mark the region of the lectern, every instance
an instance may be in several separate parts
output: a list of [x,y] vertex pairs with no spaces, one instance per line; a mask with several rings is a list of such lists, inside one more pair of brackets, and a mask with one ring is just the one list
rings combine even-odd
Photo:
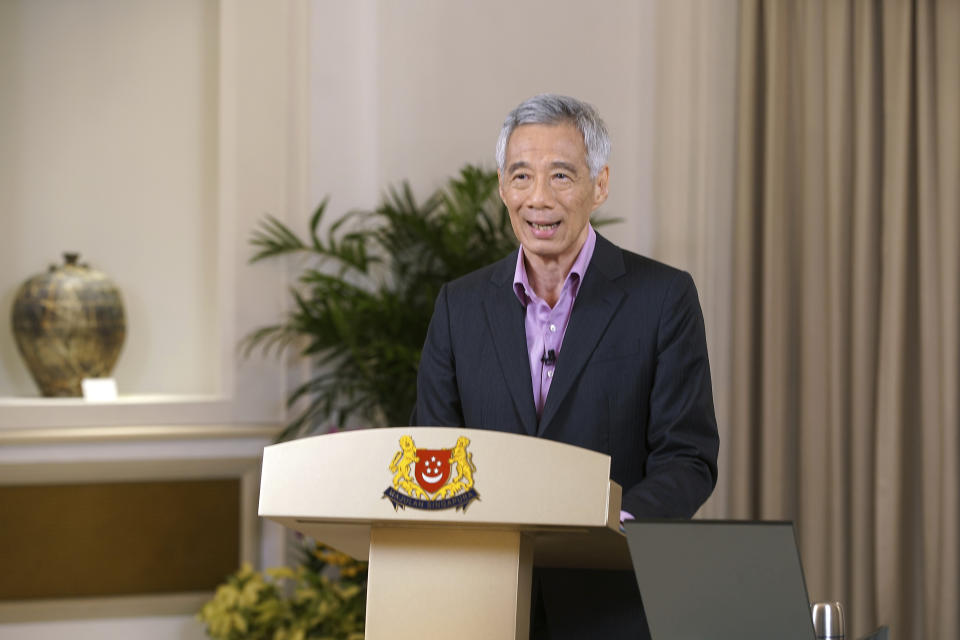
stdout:
[[444,638],[491,640],[528,638],[532,566],[583,568],[632,569],[625,538],[619,531],[620,487],[609,479],[610,456],[553,441],[486,430],[425,427],[403,427],[342,432],[273,445],[264,450],[259,514],[359,559],[369,560],[366,636],[373,640],[394,640]]

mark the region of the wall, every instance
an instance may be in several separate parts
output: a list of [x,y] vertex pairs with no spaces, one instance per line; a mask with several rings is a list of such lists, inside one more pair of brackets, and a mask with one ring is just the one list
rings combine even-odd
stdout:
[[612,135],[611,195],[601,212],[625,218],[625,222],[604,231],[625,247],[646,252],[652,245],[656,214],[653,209],[650,166],[655,135],[653,112],[655,105],[655,2],[609,2],[589,6],[580,2],[513,2],[506,0],[471,3],[422,0],[387,2],[363,0],[351,3],[314,2],[311,37],[311,106],[310,195],[315,203],[330,193],[334,211],[374,205],[385,187],[408,178],[419,195],[427,194],[468,162],[494,167],[493,149],[500,126],[509,110],[527,97],[546,91],[570,94],[596,104]]

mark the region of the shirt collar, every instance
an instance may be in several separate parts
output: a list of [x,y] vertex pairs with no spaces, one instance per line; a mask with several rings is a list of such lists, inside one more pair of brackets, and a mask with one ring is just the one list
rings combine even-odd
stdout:
[[[596,243],[596,232],[588,222],[588,236],[564,281],[564,290],[569,286],[578,287],[584,276],[593,254]],[[518,251],[517,263],[514,276],[514,287],[515,293],[522,304],[527,305],[530,301],[538,298],[530,285],[525,266],[523,246]],[[576,295],[577,289],[575,288],[572,295]]]

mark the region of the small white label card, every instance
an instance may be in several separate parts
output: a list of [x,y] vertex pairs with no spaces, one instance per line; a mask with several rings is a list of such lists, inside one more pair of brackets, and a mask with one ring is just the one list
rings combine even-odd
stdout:
[[109,402],[116,401],[118,397],[117,385],[115,378],[84,378],[81,383],[83,396],[86,401],[99,402]]

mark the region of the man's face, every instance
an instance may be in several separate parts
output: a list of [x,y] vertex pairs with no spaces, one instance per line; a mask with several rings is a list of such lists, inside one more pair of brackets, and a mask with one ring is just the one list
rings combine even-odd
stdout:
[[503,173],[499,173],[499,192],[509,212],[513,229],[528,257],[537,256],[545,263],[556,262],[568,270],[587,237],[587,226],[590,214],[607,199],[608,167],[604,167],[596,178],[591,178],[582,135],[572,123],[554,125],[540,124],[521,125],[514,130],[508,140]]

